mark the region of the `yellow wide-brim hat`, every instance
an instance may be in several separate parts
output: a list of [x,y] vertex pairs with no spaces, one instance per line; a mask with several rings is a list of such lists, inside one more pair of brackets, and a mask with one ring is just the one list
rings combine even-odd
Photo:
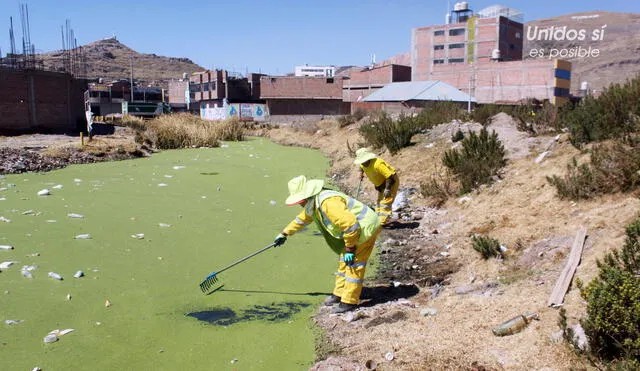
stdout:
[[290,195],[286,198],[285,203],[288,205],[295,205],[303,200],[313,196],[319,193],[324,185],[324,180],[314,179],[307,180],[305,176],[301,175],[292,179],[288,183],[288,187]]
[[354,161],[354,164],[359,165],[367,161],[372,159],[377,158],[377,156],[369,150],[366,148],[361,148],[356,151],[356,157]]

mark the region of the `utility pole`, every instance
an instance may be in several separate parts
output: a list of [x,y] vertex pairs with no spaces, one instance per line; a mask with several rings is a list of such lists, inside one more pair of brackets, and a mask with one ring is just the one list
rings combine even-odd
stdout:
[[133,104],[134,96],[134,91],[133,72],[133,57],[130,57],[130,67],[131,71],[130,82],[131,93],[130,94],[130,100]]

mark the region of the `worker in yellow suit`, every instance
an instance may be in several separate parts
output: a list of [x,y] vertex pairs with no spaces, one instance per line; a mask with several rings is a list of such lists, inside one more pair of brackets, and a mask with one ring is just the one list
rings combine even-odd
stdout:
[[361,182],[365,174],[372,183],[378,192],[376,210],[381,220],[381,225],[385,225],[392,214],[392,205],[397,194],[399,186],[399,178],[395,169],[383,160],[366,148],[361,148],[356,151],[356,157],[353,164],[359,165],[360,171],[360,180]]
[[289,195],[285,201],[288,206],[299,204],[304,209],[283,230],[274,241],[275,247],[284,244],[287,238],[314,221],[324,236],[326,241],[330,248],[339,255],[338,271],[336,275],[333,292],[323,303],[328,306],[340,303],[332,309],[332,313],[342,313],[355,309],[359,303],[367,263],[380,230],[379,218],[373,210],[361,202],[343,193],[324,188],[324,180],[312,179],[307,180],[305,176],[298,176],[288,182]]

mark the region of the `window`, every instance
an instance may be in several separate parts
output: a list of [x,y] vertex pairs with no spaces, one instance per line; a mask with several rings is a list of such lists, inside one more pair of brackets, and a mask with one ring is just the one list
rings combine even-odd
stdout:
[[434,45],[434,50],[442,50],[444,49],[444,45],[440,44],[441,45]]
[[434,31],[434,36],[444,36],[444,30],[436,30],[438,31]]
[[334,82],[334,79],[332,78],[327,78],[326,81],[326,83],[331,84],[335,83]]
[[465,29],[463,28],[458,28],[456,29],[450,29],[449,32],[449,36],[455,36],[464,35],[465,33]]
[[521,39],[522,37],[522,36],[520,32],[516,32],[515,34],[515,38],[517,39]]
[[464,58],[451,58],[447,61],[450,63],[462,63],[464,62]]
[[203,90],[206,92],[210,91],[209,90],[209,83],[207,82],[202,84],[203,86]]
[[449,44],[448,47],[450,49],[464,48],[465,44],[463,43],[455,43],[453,44]]
[[434,59],[433,62],[433,64],[443,64],[445,63],[444,59]]

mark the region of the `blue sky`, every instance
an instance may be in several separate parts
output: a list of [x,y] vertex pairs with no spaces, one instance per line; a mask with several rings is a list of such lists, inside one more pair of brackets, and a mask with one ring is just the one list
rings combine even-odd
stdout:
[[[222,68],[242,73],[247,71],[274,74],[285,74],[293,71],[294,66],[307,63],[317,65],[364,65],[369,63],[373,53],[379,61],[410,50],[411,28],[443,23],[448,1],[414,0],[385,1],[381,0],[335,0],[313,1],[272,0],[196,1],[140,0],[136,1],[46,0],[0,0],[0,45],[3,55],[9,50],[9,17],[13,16],[17,47],[21,52],[20,4],[28,4],[31,29],[31,40],[37,51],[60,50],[62,45],[60,27],[69,19],[79,44],[84,44],[114,35],[123,43],[139,52],[175,57],[186,57],[206,68]],[[625,0],[580,0],[564,1],[552,0],[514,1],[469,1],[471,10],[478,11],[490,5],[500,4],[523,11],[526,21],[570,13],[597,10],[640,13],[640,2]]]

